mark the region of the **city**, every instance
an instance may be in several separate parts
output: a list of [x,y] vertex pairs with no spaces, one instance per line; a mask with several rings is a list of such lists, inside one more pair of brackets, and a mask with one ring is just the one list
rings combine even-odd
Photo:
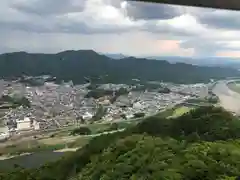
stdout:
[[[97,90],[112,92],[97,98],[90,97],[86,96],[92,91],[89,89],[90,83],[79,85],[73,85],[72,82],[57,84],[53,82],[45,82],[39,86],[30,86],[17,81],[9,81],[1,80],[0,85],[2,92],[1,96],[20,97],[24,97],[28,99],[31,105],[28,107],[21,105],[14,108],[1,108],[1,139],[6,139],[16,134],[22,134],[26,132],[46,130],[59,129],[77,124],[83,124],[105,122],[123,121],[129,119],[133,119],[137,113],[142,113],[146,116],[151,116],[170,107],[180,104],[189,99],[194,99],[199,98],[203,99],[209,97],[209,87],[211,87],[212,83],[206,84],[178,84],[158,82],[149,82],[157,87],[153,89],[146,88],[142,89],[140,84],[135,85],[117,84],[104,84],[98,85]],[[115,93],[121,89],[127,90],[124,94],[116,96]],[[105,109],[97,119],[95,117],[100,108]],[[165,89],[169,89],[169,92],[162,92],[160,87],[164,87]],[[5,102],[3,102],[1,107],[4,107]],[[116,97],[113,102],[113,97]]]

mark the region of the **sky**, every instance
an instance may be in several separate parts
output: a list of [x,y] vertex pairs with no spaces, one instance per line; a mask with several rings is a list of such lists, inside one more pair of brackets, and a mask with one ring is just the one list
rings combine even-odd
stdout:
[[66,50],[92,49],[98,52],[107,53],[121,53],[126,55],[139,56],[172,56],[203,57],[215,56],[220,57],[231,57],[240,58],[240,12],[207,8],[188,7],[119,0],[0,0],[0,53],[19,51],[49,53],[54,53]]

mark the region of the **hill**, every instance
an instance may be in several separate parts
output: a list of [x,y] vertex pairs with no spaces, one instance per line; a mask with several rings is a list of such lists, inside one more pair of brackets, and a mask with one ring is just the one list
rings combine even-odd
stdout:
[[0,77],[5,78],[12,78],[19,77],[23,75],[33,76],[50,75],[57,78],[57,82],[61,82],[63,80],[67,81],[72,80],[75,84],[85,82],[86,78],[89,78],[93,81],[100,83],[106,83],[110,82],[115,83],[132,83],[132,79],[139,79],[142,81],[163,81],[179,83],[186,83],[207,82],[211,79],[220,79],[240,75],[239,71],[230,68],[212,67],[202,67],[181,63],[171,64],[166,61],[146,60],[148,59],[129,57],[118,60],[113,60],[105,55],[101,55],[91,50],[80,50],[78,51],[66,51],[55,54],[32,54],[24,52],[7,53],[0,55]]
[[209,180],[216,179],[221,180],[234,178],[240,174],[240,121],[229,113],[220,108],[210,107],[203,107],[191,111],[178,118],[167,119],[160,116],[156,116],[145,119],[136,126],[125,131],[109,135],[104,135],[97,137],[90,141],[86,146],[74,153],[67,156],[56,162],[48,164],[38,169],[25,170],[18,167],[12,172],[0,174],[0,179],[5,180],[11,179],[18,180],[97,180],[101,179],[106,180],[116,179],[119,180],[128,179],[132,180],[141,179],[146,179],[153,180],[157,179],[196,180],[200,179]]

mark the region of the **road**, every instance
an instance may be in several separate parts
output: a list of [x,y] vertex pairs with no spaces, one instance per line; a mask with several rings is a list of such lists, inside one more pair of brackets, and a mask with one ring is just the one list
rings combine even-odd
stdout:
[[227,110],[237,114],[238,115],[240,115],[240,94],[233,91],[228,88],[227,83],[231,81],[219,81],[213,89],[213,93],[215,93],[219,98],[220,102],[220,106],[221,106]]

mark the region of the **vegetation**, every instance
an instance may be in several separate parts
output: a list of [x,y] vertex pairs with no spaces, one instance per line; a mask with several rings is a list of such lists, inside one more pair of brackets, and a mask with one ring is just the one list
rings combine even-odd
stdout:
[[7,102],[9,103],[14,107],[20,106],[29,107],[27,108],[31,107],[31,104],[29,100],[25,97],[14,97],[7,95],[3,95],[0,100],[2,102]]
[[92,83],[90,83],[87,87],[88,90],[94,90],[98,88],[99,86],[99,85]]
[[80,137],[74,141],[72,142],[67,143],[67,145],[65,145],[69,148],[80,148],[87,144],[92,137],[87,137],[89,136],[85,137]]
[[137,80],[137,84],[133,84],[135,83],[131,84],[135,86],[133,89],[135,91],[146,91],[144,90],[153,91],[158,91],[160,93],[170,93],[170,89],[161,85],[159,82],[143,82],[145,81],[138,82]]
[[155,115],[154,117],[156,117],[161,118],[159,117],[163,118],[166,118],[173,115],[174,112],[176,108],[177,108],[179,107],[176,107],[172,108],[167,108],[167,109],[160,112]]
[[118,124],[116,123],[112,123],[110,127],[109,126],[109,131],[112,131],[120,129],[119,128]]
[[25,79],[21,77],[19,81],[19,82],[29,86],[42,86],[43,85],[45,81],[39,78],[40,79],[34,78]]
[[141,118],[145,116],[145,113],[135,113],[134,116],[134,118]]
[[207,101],[210,103],[215,104],[219,102],[219,98],[216,96],[212,96],[208,98],[207,97]]
[[178,139],[182,140],[182,139],[186,140],[193,135],[197,135],[201,140],[206,141],[211,141],[232,139],[236,139],[240,137],[240,121],[235,117],[229,113],[225,111],[220,108],[212,107],[199,107],[201,108],[194,109],[187,113],[177,118],[172,118],[168,119],[155,117],[150,117],[141,123],[136,126],[134,132],[139,132],[143,133],[144,132],[156,136],[169,136]]
[[91,130],[87,127],[78,127],[80,128],[76,128],[69,134],[74,135],[90,135],[91,134]]
[[74,84],[82,83],[86,82],[86,79],[97,84],[100,83],[112,82],[117,83],[133,83],[133,79],[138,79],[141,81],[160,81],[180,83],[184,83],[207,82],[211,79],[222,79],[226,77],[236,77],[240,75],[239,71],[230,68],[210,67],[202,67],[181,63],[171,64],[166,61],[149,60],[131,57],[124,58],[118,61],[115,61],[103,55],[100,55],[91,50],[82,50],[80,51],[67,51],[55,54],[30,54],[25,52],[9,53],[0,55],[0,77],[11,79],[24,75],[31,76],[40,76],[46,74],[56,78],[56,82],[68,81],[72,80]]
[[206,180],[221,179],[235,179],[240,173],[240,121],[229,113],[220,108],[212,107],[202,107],[192,110],[176,118],[166,118],[161,115],[146,118],[140,123],[135,126],[129,128],[122,132],[118,132],[113,134],[103,135],[93,138],[90,142],[76,152],[63,157],[62,159],[45,165],[40,168],[34,169],[19,169],[19,167],[10,172],[0,174],[0,179],[6,180],[10,179],[17,180],[77,180],[101,179],[108,180],[114,179],[119,180],[128,179],[133,180],[138,179],[142,180],[146,179],[153,180],[158,179],[195,180],[202,179]]
[[192,109],[186,106],[182,106],[180,107],[175,109],[172,115],[172,117],[177,117],[182,115],[190,111]]
[[126,114],[121,114],[120,117],[125,120],[127,120],[127,118]]
[[[207,179],[211,180],[220,178],[224,174],[231,176],[238,175],[240,172],[240,164],[235,164],[240,158],[239,156],[235,154],[239,149],[239,145],[234,145],[230,143],[215,142],[207,143],[209,142],[191,144],[187,145],[182,142],[169,138],[164,139],[159,137],[155,137],[144,135],[134,135],[119,140],[103,151],[104,152],[100,155],[93,156],[88,164],[82,169],[80,174],[75,178],[76,180],[89,179],[128,179],[132,180],[139,179],[150,179],[154,180],[159,179]],[[217,162],[221,160],[221,164]],[[234,161],[232,157],[236,158]]]
[[214,104],[218,103],[218,97],[214,96],[209,96],[211,97],[202,98],[190,99],[186,100],[187,103],[191,103],[196,105],[196,106],[200,105],[205,106],[215,105]]
[[160,93],[166,93],[166,94],[171,92],[171,90],[169,88],[165,87],[163,88],[162,88],[159,90],[157,91]]
[[107,110],[104,106],[100,105],[99,106],[96,113],[95,114],[92,118],[91,120],[92,122],[95,121],[101,120],[104,115],[106,114]]
[[[97,99],[105,96],[109,96],[111,97],[110,101],[112,102],[110,103],[114,103],[119,96],[124,95],[129,93],[129,91],[128,90],[124,88],[119,88],[121,89],[114,91],[116,90],[110,90],[96,89],[92,89],[87,93],[85,97],[88,98],[92,98]],[[89,88],[94,88],[94,85],[92,84],[87,87]]]
[[85,98],[86,97],[87,98],[91,98],[91,97],[95,99],[97,99],[104,96],[111,96],[113,93],[113,91],[109,90],[95,89],[90,91],[86,94]]

